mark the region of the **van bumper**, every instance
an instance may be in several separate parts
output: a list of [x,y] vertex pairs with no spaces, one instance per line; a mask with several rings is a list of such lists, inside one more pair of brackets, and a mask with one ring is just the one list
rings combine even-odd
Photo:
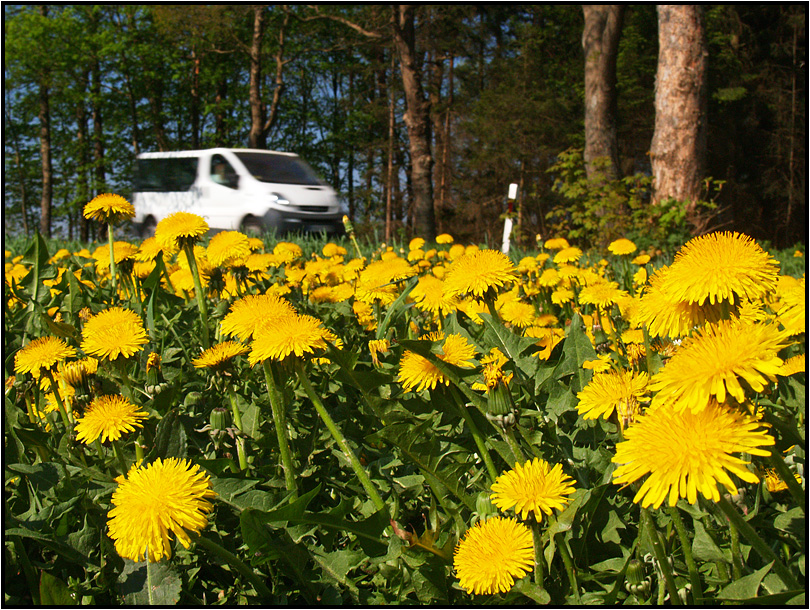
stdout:
[[266,230],[274,230],[278,233],[292,233],[296,232],[307,233],[325,233],[329,235],[340,235],[345,232],[341,214],[323,215],[315,215],[296,212],[291,210],[282,212],[277,210],[271,209],[261,218]]

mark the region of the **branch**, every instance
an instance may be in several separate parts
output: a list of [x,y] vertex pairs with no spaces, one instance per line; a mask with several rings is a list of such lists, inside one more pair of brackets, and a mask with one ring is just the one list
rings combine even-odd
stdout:
[[320,19],[327,19],[344,25],[354,30],[367,38],[380,39],[384,37],[379,31],[367,30],[361,26],[340,16],[325,14],[320,13],[319,5],[307,5],[308,8],[312,9],[316,13],[315,16],[309,17],[303,17],[296,15],[297,18],[305,22]]

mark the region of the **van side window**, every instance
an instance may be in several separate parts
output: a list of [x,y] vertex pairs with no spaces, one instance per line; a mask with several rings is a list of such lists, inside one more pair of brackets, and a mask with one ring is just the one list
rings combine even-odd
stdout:
[[196,178],[199,159],[195,157],[177,157],[173,158],[155,158],[137,159],[135,171],[134,192],[165,192],[188,191],[194,183]]
[[237,179],[237,175],[235,171],[228,161],[221,155],[214,155],[211,159],[211,180],[217,183],[230,188],[236,188],[238,183]]

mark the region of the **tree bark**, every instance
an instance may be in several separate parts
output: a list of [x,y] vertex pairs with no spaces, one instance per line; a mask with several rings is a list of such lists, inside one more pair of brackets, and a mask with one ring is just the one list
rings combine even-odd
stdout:
[[[583,5],[583,10],[585,22],[582,40],[585,59],[585,140],[584,158],[586,166],[586,174],[590,180],[600,173],[609,180],[620,177],[616,125],[616,63],[625,5]],[[598,159],[606,159],[607,163],[604,167],[594,162]]]
[[[42,77],[39,87],[39,109],[41,165],[42,181],[40,232],[43,236],[51,237],[51,219],[53,188],[53,178],[51,150],[50,108],[49,89],[47,83],[49,76],[47,71]],[[47,17],[47,5],[41,5],[40,13],[43,17]]]
[[264,6],[257,5],[253,7],[254,19],[253,33],[249,53],[250,62],[249,71],[249,98],[251,118],[251,124],[248,138],[250,148],[263,149],[267,147],[264,138],[264,106],[261,93],[261,48],[264,31]]
[[411,183],[413,195],[413,220],[412,225],[416,234],[430,242],[435,238],[435,216],[433,204],[433,184],[432,180],[433,160],[431,149],[431,135],[430,102],[425,95],[415,45],[415,5],[396,5],[392,8],[393,14],[394,45],[398,55],[406,102],[406,111],[403,118],[409,135],[409,147],[411,159]]
[[687,216],[693,211],[701,193],[701,185],[705,169],[707,113],[707,51],[702,8],[698,5],[658,5],[659,38],[659,54],[656,80],[655,103],[655,129],[650,150],[654,185],[653,204],[669,199],[687,202]]

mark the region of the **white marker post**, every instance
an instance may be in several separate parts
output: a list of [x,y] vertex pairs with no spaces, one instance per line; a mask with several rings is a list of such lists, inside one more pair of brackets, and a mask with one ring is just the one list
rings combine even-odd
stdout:
[[510,247],[510,237],[513,225],[511,215],[513,211],[513,203],[517,196],[518,184],[514,183],[509,185],[508,198],[508,207],[507,216],[505,220],[502,244],[502,253],[508,254]]

